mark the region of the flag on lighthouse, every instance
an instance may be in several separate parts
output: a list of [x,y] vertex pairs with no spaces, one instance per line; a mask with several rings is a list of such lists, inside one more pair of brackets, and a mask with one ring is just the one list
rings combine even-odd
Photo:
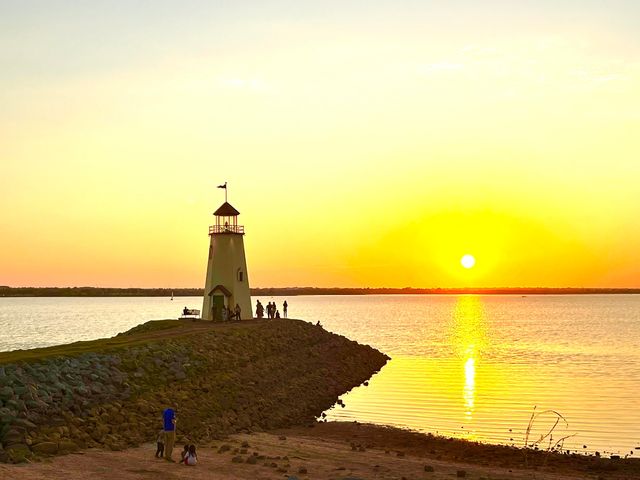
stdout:
[[226,182],[222,185],[218,185],[217,188],[219,188],[226,189],[227,187],[227,182]]

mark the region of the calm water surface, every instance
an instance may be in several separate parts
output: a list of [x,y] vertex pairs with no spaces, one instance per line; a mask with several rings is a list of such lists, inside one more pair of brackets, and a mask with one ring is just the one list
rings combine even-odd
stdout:
[[[540,296],[397,296],[305,296],[288,298],[290,316],[320,323],[327,329],[375,347],[393,358],[369,383],[343,396],[346,408],[336,407],[327,412],[329,419],[381,423],[488,442],[523,445],[524,432],[535,405],[537,413],[551,408],[563,415],[569,425],[560,424],[553,433],[554,441],[565,435],[576,435],[563,442],[566,449],[640,455],[640,410],[640,295]],[[174,300],[154,298],[0,298],[0,351],[36,347],[111,336],[150,319],[175,318],[183,307],[201,308],[201,298],[179,297]],[[535,420],[530,440],[548,431],[556,417],[545,413]],[[280,306],[284,298],[263,296],[262,303],[275,300]]]

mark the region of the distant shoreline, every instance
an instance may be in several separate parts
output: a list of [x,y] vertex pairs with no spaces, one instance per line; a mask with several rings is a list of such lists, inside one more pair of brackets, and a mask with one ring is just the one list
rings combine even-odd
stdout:
[[[251,296],[258,296],[340,295],[458,295],[465,294],[488,295],[574,295],[597,294],[640,294],[640,288],[523,288],[393,288],[337,288],[315,287],[284,287],[282,288],[251,288]],[[167,297],[203,296],[203,289],[191,288],[172,289],[168,288],[114,288],[92,287],[16,287],[0,286],[0,297],[148,297],[152,296]]]

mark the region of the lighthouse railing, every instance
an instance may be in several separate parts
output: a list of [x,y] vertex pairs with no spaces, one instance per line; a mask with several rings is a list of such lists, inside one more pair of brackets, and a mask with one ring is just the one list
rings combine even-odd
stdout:
[[210,225],[209,228],[209,235],[216,234],[231,233],[244,234],[244,225]]

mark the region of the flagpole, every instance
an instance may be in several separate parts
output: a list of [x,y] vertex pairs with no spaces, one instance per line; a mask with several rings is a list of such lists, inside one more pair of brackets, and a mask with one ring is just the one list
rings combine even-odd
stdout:
[[225,181],[224,185],[218,185],[217,188],[221,188],[225,190],[225,203],[227,203],[227,182]]

